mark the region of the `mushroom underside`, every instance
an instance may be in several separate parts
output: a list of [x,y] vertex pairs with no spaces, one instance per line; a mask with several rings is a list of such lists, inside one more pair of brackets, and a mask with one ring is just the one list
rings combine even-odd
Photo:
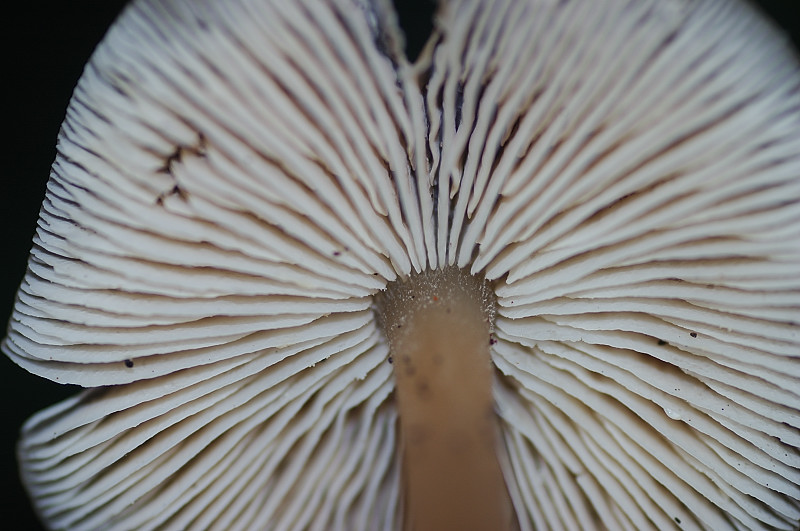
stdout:
[[[800,75],[797,56],[762,17],[740,1],[457,1],[440,3],[429,43],[412,65],[405,57],[395,15],[387,1],[231,2],[134,0],[92,56],[68,107],[29,262],[2,350],[19,366],[51,380],[88,387],[82,394],[36,414],[25,426],[19,448],[23,479],[42,521],[53,529],[385,529],[402,528],[410,481],[399,443],[409,434],[398,405],[405,354],[434,368],[436,350],[459,341],[480,346],[475,402],[493,409],[468,424],[488,421],[497,468],[487,474],[500,483],[518,529],[797,529],[800,518]],[[455,324],[409,300],[441,296],[412,282],[450,273],[476,304],[474,325]],[[411,330],[432,338],[419,347],[393,342],[392,326],[408,322]],[[405,318],[387,317],[384,299],[395,297]],[[448,362],[467,360],[466,346],[446,353]],[[444,408],[434,423],[463,418]]]

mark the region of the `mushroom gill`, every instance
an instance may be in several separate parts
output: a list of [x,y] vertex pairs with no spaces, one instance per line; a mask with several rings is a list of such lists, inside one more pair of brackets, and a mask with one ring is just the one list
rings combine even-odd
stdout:
[[[521,529],[797,529],[800,507],[800,67],[784,39],[745,3],[731,0],[456,0],[440,3],[431,40],[413,65],[402,55],[403,39],[388,1],[135,0],[114,24],[86,67],[66,113],[29,263],[2,349],[18,365],[45,378],[88,387],[82,394],[36,414],[24,427],[19,449],[23,479],[43,523],[54,529],[402,529],[408,486],[442,478],[413,479],[400,446],[413,432],[403,430],[401,382],[409,361],[435,367],[437,354],[473,357],[475,371],[457,376],[464,388],[436,383],[433,392],[474,390],[475,408],[441,409],[433,424],[468,422],[495,443],[487,484]],[[457,298],[426,307],[410,296],[440,297],[426,282]],[[471,325],[449,320],[447,307],[462,311]],[[490,460],[481,454],[471,475]],[[405,333],[426,340],[412,345]]]

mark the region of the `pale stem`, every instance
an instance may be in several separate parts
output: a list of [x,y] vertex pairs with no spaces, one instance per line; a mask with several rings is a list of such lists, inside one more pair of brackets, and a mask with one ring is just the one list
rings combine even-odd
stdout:
[[[452,287],[451,282],[462,283],[466,275],[452,272],[422,286],[407,286],[405,294],[392,302],[401,306],[383,314],[395,367],[397,401],[399,410],[405,494],[405,528],[413,531],[482,530],[507,530],[512,528],[513,512],[498,460],[498,426],[492,398],[492,368],[489,355],[490,324],[484,302],[470,285]],[[466,284],[481,286],[470,278]]]

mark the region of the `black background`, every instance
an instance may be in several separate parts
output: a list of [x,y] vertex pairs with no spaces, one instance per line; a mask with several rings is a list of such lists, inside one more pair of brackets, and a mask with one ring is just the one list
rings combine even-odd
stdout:
[[[6,323],[12,308],[16,289],[24,273],[31,240],[51,163],[55,155],[55,139],[73,88],[93,49],[124,4],[121,0],[90,1],[78,0],[69,2],[18,2],[4,9],[5,22],[2,85],[6,94],[3,100],[3,121],[2,164],[0,171],[0,228],[2,235],[0,242],[0,328]],[[58,385],[32,375],[17,367],[4,356],[0,356],[0,408],[2,415],[0,422],[0,501],[1,527],[7,529],[30,530],[41,529],[31,509],[18,478],[14,448],[19,428],[25,419],[35,412],[74,393],[78,388]],[[795,0],[763,0],[758,3],[790,32],[796,48],[800,42],[800,3]],[[427,9],[428,1],[408,2],[398,1],[401,6],[401,22],[410,28],[410,47],[417,49],[430,24],[413,18]]]

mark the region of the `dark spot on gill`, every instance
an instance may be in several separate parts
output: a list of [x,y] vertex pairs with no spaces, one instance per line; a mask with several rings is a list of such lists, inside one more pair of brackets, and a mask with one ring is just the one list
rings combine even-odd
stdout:
[[188,195],[182,188],[175,184],[172,189],[159,195],[156,199],[156,204],[160,206],[164,204],[165,199],[171,196],[176,196],[185,201],[188,199]]

